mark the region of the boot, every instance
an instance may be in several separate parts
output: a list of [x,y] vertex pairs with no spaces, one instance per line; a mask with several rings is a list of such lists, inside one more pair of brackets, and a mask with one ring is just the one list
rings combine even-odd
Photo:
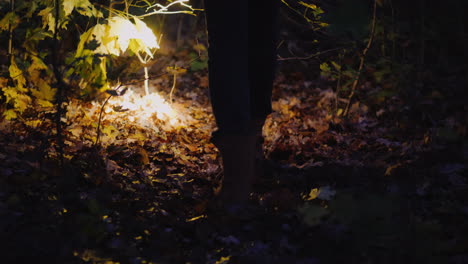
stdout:
[[215,134],[213,137],[213,142],[221,152],[224,175],[222,186],[219,196],[222,203],[227,206],[231,206],[242,205],[246,203],[252,190],[252,188],[255,178],[255,160],[256,136],[254,132],[238,135],[225,135]]

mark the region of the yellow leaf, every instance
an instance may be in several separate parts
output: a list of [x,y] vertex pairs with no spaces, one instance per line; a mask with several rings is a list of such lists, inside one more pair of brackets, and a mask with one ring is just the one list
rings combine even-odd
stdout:
[[2,87],[3,94],[6,100],[6,103],[9,103],[15,100],[15,99],[18,95],[17,89],[16,89],[13,87]]
[[109,37],[115,37],[117,40],[116,44],[116,48],[120,49],[121,52],[125,52],[128,48],[130,39],[135,38],[137,30],[134,24],[127,19],[117,16],[113,16],[115,17],[110,18],[108,24],[110,28],[109,33]]
[[63,1],[63,5],[65,16],[66,16],[70,15],[74,9],[82,15],[90,17],[92,16],[97,17],[101,17],[103,16],[101,12],[96,9],[89,1],[90,0],[65,0]]
[[[75,57],[81,57],[85,55],[92,55],[86,52],[84,48],[86,44],[93,40],[97,41],[99,45],[96,49],[90,52],[97,54],[108,54],[119,55],[120,53],[116,43],[116,37],[110,36],[110,25],[97,24],[84,33],[80,36],[80,40],[78,44]],[[92,59],[92,57],[88,57]]]
[[29,107],[31,103],[31,99],[29,96],[22,94],[18,94],[18,98],[15,98],[14,105],[16,110],[21,113]]
[[56,90],[56,89],[50,87],[50,86],[47,82],[42,79],[39,79],[37,85],[37,89],[31,89],[31,94],[35,97],[36,101],[36,102],[39,106],[48,108],[49,107],[53,107],[53,102],[55,98]]
[[50,87],[50,86],[47,82],[43,81],[41,81],[39,85],[39,89],[41,94],[41,97],[40,98],[45,100],[52,101],[54,100],[56,92],[56,89]]
[[134,19],[135,23],[135,26],[138,32],[137,39],[141,40],[144,45],[145,50],[148,55],[152,57],[152,52],[148,50],[151,48],[159,48],[158,42],[156,37],[151,29],[141,20],[135,17]]
[[168,66],[167,68],[166,66],[166,71],[170,74],[183,74],[187,72],[188,71],[184,68],[179,67],[175,66],[174,67]]
[[39,106],[46,108],[50,108],[54,106],[50,101],[48,101],[41,99],[37,99],[36,102]]
[[15,81],[16,85],[16,86],[20,92],[26,92],[27,90],[28,89],[24,88],[26,84],[26,80],[23,74],[23,72],[17,65],[13,57],[11,60],[11,63],[9,69],[10,77]]
[[114,126],[110,125],[106,125],[108,126],[104,126],[102,130],[102,133],[109,135],[111,135],[117,132],[117,130]]
[[194,44],[193,49],[200,52],[201,51],[205,51],[207,50],[206,46],[201,43],[199,43],[195,45]]
[[81,126],[77,126],[68,130],[71,134],[77,138],[80,138],[80,134],[81,135],[83,131]]
[[38,125],[41,124],[42,121],[40,120],[29,120],[31,121],[26,121],[25,124],[30,127],[35,128],[37,128]]
[[63,0],[63,7],[65,15],[66,16],[70,15],[75,7],[75,3],[78,1],[72,0]]
[[17,114],[16,113],[13,109],[8,109],[10,110],[6,110],[3,114],[3,115],[7,120],[11,120],[17,118]]
[[315,9],[317,9],[317,6],[314,4],[304,3],[306,2],[301,1],[298,3],[308,8]]
[[76,7],[78,12],[82,15],[90,17],[94,16],[95,17],[103,17],[103,14],[94,7],[89,1],[90,0],[78,0],[80,1],[73,0],[77,3],[75,3],[75,7]]
[[42,28],[44,28],[48,27],[48,30],[52,31],[50,32],[55,32],[55,25],[56,21],[54,16],[52,15],[53,9],[53,7],[49,7],[42,10],[37,14],[42,17],[42,21],[43,25]]
[[222,264],[229,263],[229,261],[231,257],[232,256],[229,256],[225,257],[221,257],[217,262],[216,260],[215,264]]
[[18,16],[13,12],[8,12],[0,21],[0,30],[13,30],[17,27],[20,22],[20,20]]
[[116,48],[119,48],[122,53],[129,49],[136,53],[144,52],[152,58],[153,54],[150,50],[154,48],[159,48],[158,42],[156,37],[150,28],[141,20],[137,18],[134,18],[135,24],[134,24],[129,20],[125,18],[115,16],[109,19],[109,28],[110,26],[109,35],[110,39],[117,38]]
[[317,198],[320,192],[318,188],[315,188],[311,190],[307,198],[305,199],[309,201],[312,200],[313,200]]

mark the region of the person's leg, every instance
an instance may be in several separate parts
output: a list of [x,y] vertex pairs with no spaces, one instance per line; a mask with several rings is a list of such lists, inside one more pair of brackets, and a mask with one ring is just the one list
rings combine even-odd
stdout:
[[[229,203],[237,203],[245,201],[250,193],[253,180],[255,176],[255,143],[265,118],[271,110],[271,88],[273,76],[273,65],[274,41],[268,32],[272,32],[274,13],[270,0],[241,0],[235,1],[205,0],[205,5],[207,16],[209,43],[209,72],[211,101],[218,128],[213,137],[213,141],[220,151],[223,159],[224,177],[221,199]],[[272,15],[264,16],[265,10],[270,10]]]
[[209,45],[209,81],[211,101],[218,128],[219,134],[237,134],[245,130],[250,121],[250,102],[248,68],[249,59],[248,48],[248,0],[227,1],[221,0],[205,0],[205,8],[207,17],[207,21]]
[[271,113],[271,102],[272,88],[275,74],[276,56],[276,49],[278,30],[277,26],[278,6],[279,1],[271,0],[255,0],[250,2],[249,11],[249,78],[251,102],[251,117],[258,123],[263,123],[267,115]]
[[249,78],[251,101],[251,118],[252,118],[256,135],[256,147],[255,151],[256,161],[256,178],[258,179],[263,177],[265,173],[263,168],[267,167],[264,161],[263,144],[262,129],[267,115],[271,113],[272,109],[271,102],[272,90],[275,73],[276,59],[276,50],[278,31],[277,22],[279,1],[271,0],[256,0],[250,2],[249,15]]
[[251,130],[251,119],[248,63],[249,59],[248,48],[248,0],[231,1],[215,0],[205,0],[205,8],[207,16],[207,21],[209,44],[209,81],[211,102],[218,129],[213,135],[212,141],[218,148],[222,156],[224,176],[220,196],[225,203],[240,203],[246,200],[250,192],[251,181],[254,165],[254,150],[251,146],[255,143]]

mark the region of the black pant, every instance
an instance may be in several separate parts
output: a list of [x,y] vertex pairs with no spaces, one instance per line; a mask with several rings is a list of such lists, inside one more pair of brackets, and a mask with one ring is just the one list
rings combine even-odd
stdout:
[[233,1],[221,0],[205,0],[209,41],[209,82],[212,105],[218,128],[218,133],[227,134],[237,134],[246,132],[254,122],[263,122],[271,110],[271,95],[275,69],[276,27],[277,8],[279,0],[237,0]]

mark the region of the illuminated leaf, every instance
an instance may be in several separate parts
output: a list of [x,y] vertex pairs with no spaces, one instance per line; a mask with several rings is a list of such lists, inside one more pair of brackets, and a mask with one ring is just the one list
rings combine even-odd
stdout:
[[21,113],[22,112],[28,108],[31,104],[31,98],[28,96],[24,94],[18,94],[18,96],[19,97],[15,98],[14,104],[15,110],[16,110]]
[[152,31],[144,22],[139,19],[135,17],[134,19],[135,23],[135,26],[137,30],[138,34],[135,38],[142,42],[142,46],[147,54],[148,55],[152,58],[152,52],[148,49],[155,48],[159,48],[156,37]]
[[109,40],[108,29],[108,25],[100,24],[98,24],[92,28],[92,36],[93,38],[87,40],[89,41],[96,40],[100,45],[96,47],[92,47],[96,49],[94,49],[94,53],[103,54],[114,54],[116,51],[112,49],[112,45],[106,45],[112,40]]
[[77,10],[76,11],[82,15],[90,17],[101,17],[103,16],[101,12],[96,9],[89,1],[90,0],[65,0],[63,1],[63,5],[65,16],[66,16],[70,15],[75,8]]
[[[97,24],[84,33],[80,37],[80,41],[78,44],[75,57],[83,57],[86,53],[85,49],[92,50],[96,54],[108,54],[119,55],[120,53],[118,46],[115,42],[117,38],[116,36],[111,36],[110,31],[110,25],[101,24]],[[95,41],[97,45],[88,45],[94,41]],[[93,64],[92,62],[89,64]]]
[[30,69],[39,70],[47,70],[48,68],[48,67],[43,61],[43,60],[36,56],[32,56],[32,63],[30,67],[29,67]]
[[228,256],[226,257],[222,257],[218,260],[214,263],[216,264],[222,264],[229,263],[229,261],[231,257],[232,256]]
[[37,128],[38,125],[42,123],[42,121],[40,120],[29,120],[31,121],[26,121],[25,124],[30,127]]
[[184,68],[175,66],[174,67],[168,66],[167,68],[166,66],[166,71],[170,74],[174,75],[175,74],[183,74],[187,72],[188,71]]
[[311,4],[303,2],[304,1],[299,1],[299,5],[300,4],[308,8],[315,9],[319,8],[314,4]]
[[53,107],[52,103],[55,97],[56,91],[56,89],[52,88],[46,81],[42,80],[38,82],[38,89],[32,89],[31,92],[37,100],[36,101],[40,106],[45,107]]
[[77,4],[75,4],[76,8],[77,11],[82,15],[90,17],[103,17],[103,14],[94,7],[89,1],[90,0],[79,0]]
[[116,37],[117,41],[114,48],[118,49],[122,52],[124,52],[128,49],[130,39],[135,38],[136,34],[136,29],[134,24],[127,19],[115,16],[109,19],[109,37]]
[[44,80],[41,76],[41,71],[44,70],[48,70],[48,68],[45,64],[40,58],[36,56],[32,56],[32,62],[30,66],[29,66],[27,70],[29,75],[29,78],[32,83],[37,86],[40,82],[44,82]]
[[313,200],[317,198],[319,193],[319,189],[315,188],[311,190],[307,198],[305,199],[308,200]]
[[72,0],[63,0],[63,5],[65,16],[68,16],[72,12],[75,7],[75,3],[79,2],[78,1]]
[[14,99],[18,97],[18,90],[13,87],[2,87],[2,91],[4,96],[6,100],[6,103],[10,103],[15,100]]
[[42,17],[42,24],[43,24],[42,28],[44,29],[48,26],[48,30],[52,32],[55,32],[55,25],[56,21],[54,16],[52,15],[53,9],[53,7],[49,7],[42,10],[37,14]]
[[83,56],[85,44],[89,41],[92,33],[93,28],[91,28],[80,36],[80,40],[77,46],[76,54],[75,57],[79,57]]
[[17,118],[17,114],[16,113],[13,109],[8,109],[10,110],[6,110],[3,114],[3,116],[6,118],[4,119],[11,120]]
[[17,65],[14,59],[12,59],[9,68],[10,77],[14,80],[18,89],[18,91],[25,92],[28,90],[25,88],[26,82],[26,80],[23,74],[23,72]]
[[68,130],[71,134],[77,138],[79,138],[83,131],[81,126],[76,126],[76,127],[68,129]]

